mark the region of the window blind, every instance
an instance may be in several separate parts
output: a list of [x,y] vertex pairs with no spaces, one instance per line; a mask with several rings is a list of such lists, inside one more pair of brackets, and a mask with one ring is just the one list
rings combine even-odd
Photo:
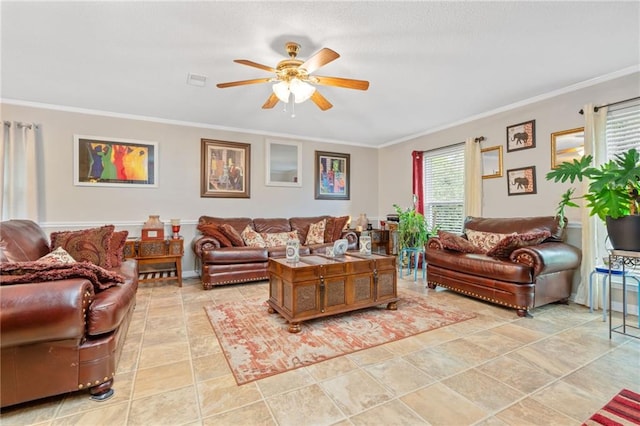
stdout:
[[456,233],[461,233],[463,228],[464,214],[464,142],[454,145],[424,152],[423,160],[424,192],[424,216],[430,227],[437,225],[440,229]]
[[613,159],[615,155],[620,154],[632,148],[640,149],[640,101],[636,101],[627,103],[614,107],[610,107],[607,114],[606,133],[607,160]]

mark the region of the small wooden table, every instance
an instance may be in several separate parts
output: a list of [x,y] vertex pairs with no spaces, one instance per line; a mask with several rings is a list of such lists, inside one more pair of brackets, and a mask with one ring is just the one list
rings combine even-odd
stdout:
[[[160,264],[173,263],[175,268],[176,276],[179,286],[182,287],[182,259],[184,247],[182,238],[176,239],[170,238],[162,240],[142,240],[138,238],[134,239],[128,239],[125,244],[124,255],[125,258],[135,258],[138,262],[139,266],[155,264]],[[160,280],[167,280],[174,279],[174,277],[162,277],[163,278],[140,279],[141,282]]]
[[289,323],[289,332],[296,333],[301,330],[300,323],[306,320],[328,316],[387,303],[387,309],[393,310],[397,309],[397,288],[396,257],[373,254],[369,256],[349,252],[345,255],[333,258],[321,255],[302,256],[299,262],[290,263],[283,259],[269,259],[269,298],[267,302],[269,306],[269,313],[279,312]]
[[390,255],[392,254],[392,242],[390,236],[390,231],[381,229],[370,229],[372,230],[354,231],[359,239],[362,234],[366,232],[371,236],[371,246],[373,252],[379,252],[380,248],[382,248],[385,250],[385,254]]

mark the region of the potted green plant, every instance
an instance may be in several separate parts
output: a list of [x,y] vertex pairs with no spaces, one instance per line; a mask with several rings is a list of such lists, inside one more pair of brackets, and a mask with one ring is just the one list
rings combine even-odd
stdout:
[[437,232],[438,226],[429,227],[423,215],[416,210],[416,204],[417,198],[414,194],[413,201],[413,206],[409,208],[405,209],[396,204],[393,205],[399,217],[398,230],[398,244],[400,248],[424,247],[429,237],[433,235]]
[[575,189],[571,188],[564,193],[558,205],[557,213],[563,221],[565,207],[579,207],[573,200],[581,198],[586,199],[586,207],[590,209],[590,215],[596,215],[606,224],[609,238],[614,249],[640,251],[640,155],[636,149],[632,148],[625,152],[617,155],[610,161],[595,167],[591,165],[593,158],[590,154],[574,161],[561,163],[557,169],[553,170],[545,175],[547,180],[566,182],[568,179],[572,184],[576,179],[580,181],[585,178],[590,181],[587,192],[578,198],[573,196]]

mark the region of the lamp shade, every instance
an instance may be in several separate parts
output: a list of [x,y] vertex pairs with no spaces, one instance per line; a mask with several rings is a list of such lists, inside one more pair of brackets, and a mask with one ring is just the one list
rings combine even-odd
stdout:
[[282,81],[273,85],[272,89],[274,93],[278,98],[281,102],[288,103],[290,94],[289,86],[286,82]]
[[295,103],[301,103],[307,100],[312,96],[315,91],[315,87],[311,85],[296,78],[291,80],[289,88],[294,95],[294,99]]
[[288,82],[282,81],[273,85],[272,90],[279,100],[285,103],[289,102],[290,95],[293,94],[295,103],[301,103],[307,100],[312,96],[316,89],[310,84],[300,80],[298,78],[294,78]]

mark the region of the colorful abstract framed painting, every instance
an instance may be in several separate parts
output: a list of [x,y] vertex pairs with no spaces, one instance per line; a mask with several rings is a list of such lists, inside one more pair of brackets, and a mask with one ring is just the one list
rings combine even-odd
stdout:
[[508,196],[516,195],[536,194],[536,178],[535,165],[521,168],[507,170]]
[[320,151],[315,151],[315,199],[334,200],[350,200],[350,154],[337,153]]
[[157,142],[94,136],[74,135],[74,185],[79,186],[134,187],[158,187],[158,146]]
[[535,148],[536,144],[535,139],[535,120],[532,120],[506,127],[507,139],[507,152],[509,152],[526,149]]
[[224,198],[250,198],[250,144],[206,139],[201,139],[201,197]]

